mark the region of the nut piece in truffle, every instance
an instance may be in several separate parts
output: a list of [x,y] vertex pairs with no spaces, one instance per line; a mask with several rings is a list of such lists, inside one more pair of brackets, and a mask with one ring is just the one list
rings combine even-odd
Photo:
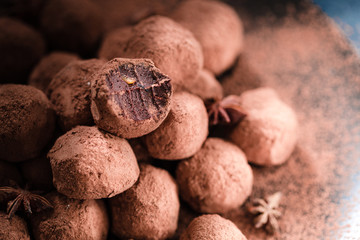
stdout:
[[13,162],[18,162],[37,157],[52,137],[55,125],[55,117],[54,112],[51,108],[51,103],[43,92],[35,88],[30,86],[10,84],[0,85],[0,159],[1,159]]
[[289,106],[282,102],[274,90],[267,88],[257,88],[259,89],[245,91],[239,98],[240,105],[248,115],[232,130],[229,136],[230,140],[240,147],[246,155],[249,162],[259,165],[269,166],[282,164],[289,158],[296,144],[298,136],[298,124],[296,114]]
[[66,131],[78,125],[94,125],[90,107],[91,103],[90,94],[91,96],[90,76],[100,69],[105,63],[105,61],[96,59],[91,59],[89,60],[80,60],[71,62],[59,72],[55,75],[48,87],[47,93],[57,115],[59,123],[62,129]]
[[203,215],[193,219],[183,234],[181,235],[180,240],[197,240],[201,239],[212,240],[248,240],[237,227],[234,223],[216,214],[210,214],[208,215]]
[[134,154],[129,144],[126,140],[101,131],[94,127],[78,126],[69,131],[58,139],[48,154],[52,168],[54,185],[59,192],[69,197],[77,199],[96,199],[112,197],[130,188],[136,181],[139,175],[139,168]]
[[200,44],[195,38],[191,32],[169,18],[161,16],[153,16],[142,21],[136,25],[133,29],[132,35],[127,44],[121,57],[134,58],[148,58],[152,60],[158,68],[166,74],[172,79],[172,83],[175,89],[180,85],[186,84],[186,81],[191,80],[197,77],[203,67],[203,56]]
[[149,152],[152,157],[167,160],[172,160],[183,159],[192,156],[200,149],[208,134],[208,117],[204,103],[200,98],[192,94],[185,92],[176,92],[173,97],[171,109],[168,116],[160,127],[151,133],[145,136],[145,142]]
[[36,213],[31,216],[31,225],[35,239],[40,240],[75,239],[88,239],[105,240],[107,237],[109,227],[109,223],[105,205],[101,200],[78,200],[67,198],[67,197],[56,192],[52,192],[44,196],[53,204],[54,208],[52,211],[47,211]]
[[154,239],[158,240],[165,239],[172,237],[176,231],[180,206],[176,182],[166,170],[161,169],[145,164],[140,164],[140,176],[138,182],[128,190],[110,200],[110,206],[112,214],[112,230],[118,237],[127,239],[131,238],[136,239]]
[[18,216],[13,216],[10,220],[5,213],[0,211],[0,239],[7,240],[30,240],[30,236],[28,230],[27,225],[25,220]]
[[45,44],[40,34],[29,26],[17,20],[1,16],[0,21],[0,83],[25,83],[34,65],[39,61],[45,50]]
[[202,148],[192,158],[180,162],[176,171],[176,179],[180,189],[180,196],[195,210],[204,213],[224,213],[241,206],[251,193],[253,182],[253,174],[244,154],[236,145],[218,138],[208,138]]
[[229,6],[219,1],[188,1],[190,0],[181,2],[172,14],[172,18],[191,31],[195,37],[201,44],[204,56],[204,67],[217,75],[223,72],[233,64],[243,47],[243,25],[237,13]]
[[43,57],[40,62],[36,65],[31,74],[29,78],[28,84],[37,88],[45,92],[49,84],[54,76],[64,67],[70,62],[75,60],[79,60],[79,57],[75,54],[64,52],[53,52],[48,55]]
[[133,138],[142,136],[156,129],[163,121],[166,117],[170,109],[170,101],[172,94],[172,88],[169,77],[163,74],[159,69],[155,67],[152,61],[148,59],[131,59],[115,58],[103,66],[97,73],[92,76],[91,85],[91,111],[95,122],[98,127],[113,134],[126,138]]

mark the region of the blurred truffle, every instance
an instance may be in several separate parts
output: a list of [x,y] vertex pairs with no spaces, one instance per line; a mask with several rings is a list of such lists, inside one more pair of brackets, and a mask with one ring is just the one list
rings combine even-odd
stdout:
[[8,219],[7,215],[3,212],[0,211],[0,239],[7,240],[30,240],[30,237],[26,221],[20,217],[15,215],[10,219]]
[[145,164],[140,164],[140,176],[138,182],[128,190],[110,200],[110,206],[112,214],[112,230],[118,237],[127,239],[131,238],[136,239],[166,239],[171,237],[175,232],[177,227],[179,210],[180,206],[177,186],[174,180],[167,171]]
[[114,58],[117,58],[122,57],[125,48],[128,41],[131,37],[132,31],[132,27],[128,26],[124,26],[126,27],[119,28],[112,31],[105,35],[98,53],[98,57],[103,59],[110,60]]
[[41,151],[49,142],[52,137],[55,125],[55,117],[49,101],[43,92],[35,88],[30,86],[10,84],[0,85],[0,159],[15,162],[23,161],[37,157]]

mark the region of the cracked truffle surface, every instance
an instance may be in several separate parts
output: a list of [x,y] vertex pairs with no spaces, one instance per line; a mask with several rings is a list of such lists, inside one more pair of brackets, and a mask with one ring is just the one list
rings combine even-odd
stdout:
[[79,199],[96,199],[112,197],[130,188],[136,181],[139,175],[139,168],[134,154],[129,144],[126,140],[101,131],[94,127],[78,126],[69,131],[58,139],[48,154],[52,168],[54,185],[59,192],[69,197]]
[[208,215],[203,215],[193,219],[183,234],[181,235],[180,240],[240,240],[248,240],[237,227],[234,223],[216,214],[210,214]]
[[147,59],[132,59],[116,58],[105,64],[97,73],[93,75],[91,83],[91,95],[92,99],[91,110],[95,122],[98,127],[116,135],[126,138],[133,138],[142,136],[156,129],[163,121],[166,117],[170,109],[170,102],[172,94],[172,88],[169,77],[163,74],[159,69],[155,67],[152,61]]
[[191,158],[180,162],[176,171],[176,179],[180,189],[180,196],[195,210],[204,213],[224,213],[241,206],[251,193],[253,182],[253,174],[244,154],[236,145],[218,138],[208,138],[201,149]]
[[260,165],[270,166],[282,164],[288,159],[296,144],[298,136],[298,124],[295,112],[279,98],[275,91],[270,88],[260,88],[246,91],[239,97],[239,103],[247,114],[243,121],[238,124],[232,131],[229,136],[230,140],[240,147],[246,155],[249,162]]
[[180,205],[178,195],[178,189],[175,181],[167,171],[147,164],[140,164],[140,177],[136,184],[128,190],[110,200],[110,206],[112,214],[112,231],[119,237],[127,239],[131,238],[136,239],[167,239],[174,235],[177,227],[178,218]]
[[55,125],[55,119],[54,112],[51,108],[50,102],[42,91],[30,86],[11,84],[0,85],[0,159],[15,162],[27,160],[38,156],[43,148],[46,146],[52,137]]
[[204,103],[198,96],[185,92],[176,92],[173,97],[170,113],[163,123],[153,132],[145,136],[145,142],[149,152],[152,157],[167,160],[174,160],[187,158],[195,154],[201,147],[201,146],[206,139],[208,132],[208,115]]

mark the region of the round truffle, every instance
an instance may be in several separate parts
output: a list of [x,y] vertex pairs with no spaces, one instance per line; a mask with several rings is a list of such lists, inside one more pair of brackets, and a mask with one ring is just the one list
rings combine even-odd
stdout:
[[173,95],[170,113],[163,123],[153,132],[145,136],[145,143],[149,152],[152,157],[167,160],[174,160],[187,158],[195,154],[200,149],[208,134],[208,115],[203,101],[198,97],[192,94],[185,92],[178,92]]
[[180,189],[180,196],[195,210],[204,213],[225,213],[241,206],[251,193],[253,182],[253,175],[252,170],[247,161],[244,153],[235,145],[218,138],[208,138],[201,149],[192,158],[180,162],[176,171],[176,179]]
[[124,49],[125,48],[127,43],[131,36],[132,32],[132,27],[130,26],[124,26],[126,27],[119,28],[108,33],[104,38],[98,53],[98,57],[101,58],[109,60],[116,58],[122,57]]
[[191,32],[169,18],[161,16],[153,16],[142,21],[133,28],[133,32],[131,37],[128,41],[123,53],[121,57],[136,58],[148,58],[152,60],[158,68],[166,74],[172,79],[172,83],[175,88],[184,84],[187,79],[193,79],[197,77],[203,67],[203,55],[200,45]]
[[0,83],[25,83],[34,65],[39,61],[45,50],[45,44],[41,35],[29,26],[17,20],[3,17],[0,20],[0,77]]
[[47,145],[53,134],[55,123],[54,111],[51,108],[51,104],[43,92],[35,88],[30,86],[10,84],[0,85],[0,159],[14,162],[18,162],[37,157],[43,148]]
[[105,61],[96,59],[91,59],[89,60],[82,60],[74,61],[70,63],[54,76],[47,89],[47,93],[55,111],[58,117],[59,124],[63,130],[67,131],[78,125],[94,125],[90,108],[91,102],[90,96],[91,94],[90,81],[91,77],[90,76],[100,69],[105,63]]
[[87,55],[94,50],[103,32],[103,18],[97,6],[90,0],[52,0],[47,1],[40,18],[40,23],[42,31],[48,40],[52,48],[76,52]]
[[3,212],[0,211],[0,239],[9,240],[15,239],[18,240],[30,240],[30,236],[28,230],[27,225],[25,220],[15,215],[10,219],[8,219],[7,215]]
[[152,61],[148,59],[132,59],[116,58],[105,64],[97,73],[92,76],[91,85],[91,111],[95,122],[98,127],[113,134],[126,138],[133,138],[142,136],[154,130],[163,122],[170,110],[170,102],[172,94],[172,88],[169,77],[163,74],[159,69],[155,67]]
[[191,31],[200,43],[202,47],[204,58],[204,67],[217,75],[223,72],[231,66],[243,48],[243,25],[237,13],[229,6],[219,1],[182,1],[172,14],[172,18]]
[[241,106],[247,114],[247,115],[232,131],[229,135],[230,140],[240,147],[246,155],[249,162],[259,165],[269,166],[282,164],[289,158],[296,144],[298,136],[298,125],[297,118],[294,111],[280,99],[274,90],[267,88],[260,88],[258,89],[245,91],[239,98],[239,102]]
[[48,55],[43,57],[40,62],[36,65],[31,74],[28,81],[28,84],[37,88],[45,92],[49,84],[54,76],[64,67],[70,62],[75,60],[79,60],[79,57],[75,54],[64,52],[53,52]]
[[199,76],[191,81],[187,81],[187,84],[183,86],[185,90],[189,92],[198,96],[204,101],[212,99],[215,100],[219,100],[223,98],[223,90],[221,85],[219,81],[215,78],[214,74],[209,71],[205,69],[204,69],[200,72]]
[[160,240],[169,238],[174,235],[177,227],[178,217],[180,205],[178,195],[178,190],[175,181],[167,171],[145,164],[140,164],[140,176],[138,182],[128,190],[110,200],[110,206],[112,214],[112,230],[118,237],[126,239],[132,238],[135,239],[156,239]]
[[130,188],[136,181],[139,175],[139,168],[134,154],[130,146],[126,140],[101,131],[94,127],[78,126],[69,131],[58,139],[48,154],[53,172],[53,182],[58,192],[75,199],[96,199],[112,197]]
[[193,219],[185,231],[181,234],[180,240],[198,240],[202,239],[211,240],[248,240],[237,227],[234,223],[216,214],[209,214],[207,215],[203,215]]
[[31,215],[31,225],[33,232],[34,238],[38,240],[73,239],[89,239],[106,240],[109,227],[109,223],[105,205],[101,200],[77,200],[69,198],[56,192],[52,192],[45,196],[54,207],[54,209],[50,211],[44,211],[37,213]]

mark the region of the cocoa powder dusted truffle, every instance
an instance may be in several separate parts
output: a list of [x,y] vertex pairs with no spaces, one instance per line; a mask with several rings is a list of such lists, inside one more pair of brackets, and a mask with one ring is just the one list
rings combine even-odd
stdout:
[[122,57],[124,49],[132,33],[132,27],[130,26],[124,26],[126,27],[119,28],[112,31],[105,35],[98,53],[98,57],[101,58],[109,60],[116,58]]
[[185,92],[178,92],[173,95],[171,110],[168,116],[160,127],[151,133],[145,136],[145,142],[150,155],[155,158],[170,160],[183,159],[192,156],[200,149],[208,134],[208,116],[203,101],[198,97],[192,94]]
[[31,217],[31,225],[33,232],[34,238],[38,240],[63,239],[84,239],[105,240],[107,237],[109,227],[109,223],[105,205],[101,200],[78,200],[69,198],[56,192],[52,192],[45,196],[54,207],[55,209],[34,214]]
[[40,59],[45,50],[45,44],[41,35],[29,26],[17,20],[0,16],[0,79],[0,83],[25,83],[32,68]]
[[19,240],[30,240],[30,237],[26,222],[25,220],[20,217],[16,216],[14,216],[10,219],[8,218],[6,214],[0,211],[0,239],[6,240],[10,240],[14,239]]
[[78,126],[69,131],[58,139],[48,154],[53,172],[53,182],[57,190],[61,193],[69,197],[79,199],[97,199],[111,197],[116,195],[131,187],[137,181],[139,174],[139,168],[134,154],[130,146],[126,140],[101,131],[94,127]]
[[43,92],[31,86],[9,84],[0,85],[0,159],[15,162],[23,161],[38,156],[43,148],[47,145],[53,134],[55,122],[54,112],[51,108],[51,104]]
[[178,217],[180,205],[178,197],[178,190],[175,181],[167,171],[145,164],[140,164],[140,176],[138,182],[128,190],[109,200],[112,214],[112,230],[118,237],[126,239],[155,239],[157,240],[170,238],[175,232],[177,227]]
[[282,102],[276,93],[271,88],[257,88],[259,89],[245,91],[239,98],[239,104],[245,111],[247,115],[232,131],[229,136],[230,140],[240,147],[245,153],[249,162],[259,165],[264,165],[268,166],[281,164],[286,161],[294,149],[298,136],[298,125],[297,118],[294,112],[289,106]]
[[203,215],[193,219],[185,231],[181,234],[180,240],[198,240],[202,239],[211,240],[248,240],[237,227],[234,223],[216,214],[210,214],[208,215]]
[[161,16],[153,16],[142,21],[135,26],[134,26],[132,35],[123,51],[122,57],[135,58],[148,58],[152,60],[158,68],[166,74],[172,79],[172,83],[175,88],[180,85],[186,84],[186,80],[196,78],[203,66],[203,55],[200,45],[191,32],[169,18]]
[[132,59],[116,58],[105,64],[97,73],[92,76],[91,85],[91,111],[95,122],[98,127],[116,135],[126,138],[133,138],[142,136],[156,129],[163,121],[166,117],[170,109],[170,102],[172,94],[172,86],[170,82],[170,78],[162,73],[159,69],[155,67],[153,62],[148,59]]
[[96,5],[89,0],[79,0],[75,1],[71,0],[50,0],[45,2],[40,19],[40,23],[42,31],[48,40],[52,48],[76,52],[89,55],[89,52],[94,50],[103,32],[103,18]]
[[197,1],[187,0],[179,4],[171,16],[174,19],[192,32],[196,38],[201,44],[204,56],[204,67],[217,75],[223,72],[233,64],[243,47],[243,28],[242,23],[237,14],[231,7],[219,1]]
[[28,84],[37,88],[45,92],[49,84],[54,76],[64,67],[70,62],[80,58],[75,54],[64,52],[53,52],[48,55],[43,57],[40,62],[36,65],[31,74],[28,81]]
[[194,210],[205,213],[224,213],[241,206],[251,193],[253,182],[253,174],[251,169],[247,162],[245,155],[238,147],[231,143],[218,138],[208,138],[201,149],[192,158],[180,162],[176,171],[176,179],[180,189],[180,194],[183,199],[190,204]]
[[55,75],[48,87],[47,93],[53,105],[55,111],[59,119],[60,126],[65,130],[69,130],[77,125],[93,125],[93,121],[90,106],[91,102],[90,97],[91,92],[90,83],[91,75],[100,69],[105,63],[105,61],[96,59],[92,59],[88,60],[80,60],[71,62],[59,72]]

